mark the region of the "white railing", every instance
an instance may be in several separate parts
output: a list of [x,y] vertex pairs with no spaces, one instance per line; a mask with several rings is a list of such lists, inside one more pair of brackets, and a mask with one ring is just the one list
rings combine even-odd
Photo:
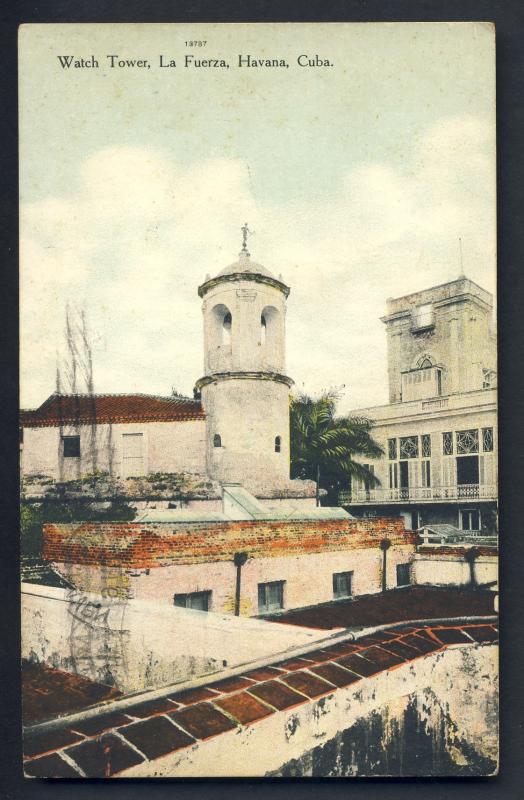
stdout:
[[339,502],[344,504],[355,503],[385,503],[410,501],[425,502],[453,500],[467,500],[472,499],[493,500],[497,499],[497,485],[492,485],[467,484],[465,485],[399,488],[395,489],[359,489],[339,493]]

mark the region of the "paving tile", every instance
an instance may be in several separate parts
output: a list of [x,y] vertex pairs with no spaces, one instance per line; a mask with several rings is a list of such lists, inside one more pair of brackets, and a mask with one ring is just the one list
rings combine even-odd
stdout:
[[24,735],[23,749],[25,757],[46,753],[50,751],[56,750],[66,745],[82,740],[82,736],[68,729],[59,729],[54,731],[44,732],[39,734],[31,735]]
[[359,655],[374,663],[378,664],[385,669],[402,663],[406,660],[398,655],[388,652],[388,651],[377,646],[373,646],[360,652]]
[[69,764],[56,753],[55,753],[29,761],[24,763],[24,772],[26,776],[41,778],[77,778],[81,777],[79,773],[72,768]]
[[[333,652],[329,652],[325,650],[316,650],[307,654],[307,658],[310,662],[315,663],[320,663],[332,660],[334,656]],[[302,667],[306,667],[305,663]]]
[[262,667],[245,672],[243,676],[254,679],[258,681],[263,681],[278,677],[284,673],[280,670],[276,669],[273,667]]
[[247,687],[253,684],[254,680],[241,676],[235,676],[208,685],[207,687],[224,693],[236,691]]
[[427,627],[422,628],[417,631],[415,635],[419,637],[423,638],[432,643],[434,643],[435,639],[433,635],[433,627],[425,626]]
[[357,639],[357,643],[362,647],[367,647],[370,645],[383,643],[387,639],[392,637],[383,637],[381,633],[373,634],[367,635]]
[[343,668],[335,663],[332,662],[328,663],[324,663],[310,668],[310,671],[329,681],[339,688],[346,686],[361,679],[361,677],[347,669]]
[[171,695],[168,699],[169,699],[179,704],[186,706],[200,702],[217,696],[216,692],[211,691],[208,689],[203,687],[201,688],[191,689]]
[[80,722],[70,724],[72,729],[87,736],[94,736],[124,724],[131,721],[131,718],[125,714],[120,712],[113,712],[111,713],[102,715],[86,719]]
[[144,761],[143,757],[118,737],[113,734],[106,734],[98,738],[85,741],[80,744],[67,749],[65,753],[76,762],[88,777],[109,777]]
[[383,670],[382,666],[363,658],[356,654],[351,654],[337,659],[337,663],[349,669],[361,677],[369,677]]
[[287,671],[291,671],[303,669],[308,667],[312,663],[308,655],[308,660],[301,658],[288,659],[284,661],[275,664],[276,667]]
[[226,711],[240,723],[245,725],[265,717],[276,712],[264,705],[254,697],[246,692],[236,694],[214,700],[214,705],[218,706]]
[[413,647],[408,645],[402,640],[392,640],[383,644],[383,648],[401,657],[406,660],[412,659],[418,657],[421,653]]
[[169,717],[191,735],[197,739],[206,739],[229,730],[235,729],[236,725],[216,708],[209,703],[203,703],[194,705],[169,714]]
[[468,642],[471,643],[471,639],[460,629],[456,628],[446,628],[438,629],[433,629],[433,634],[444,644],[451,644]]
[[474,626],[468,627],[464,626],[464,630],[477,642],[493,642],[498,640],[498,634],[491,625],[481,625],[479,626]]
[[178,704],[165,698],[161,698],[155,700],[145,701],[136,705],[126,708],[126,714],[132,717],[148,718],[154,715],[176,710],[179,706]]
[[408,634],[400,640],[404,643],[416,649],[421,654],[426,654],[434,651],[440,649],[439,643],[435,641],[431,641],[426,637],[419,636],[416,634]]
[[175,726],[164,716],[155,716],[150,719],[144,720],[119,728],[118,733],[140,750],[149,759],[154,759],[173,751],[183,748],[194,742],[193,738]]
[[293,672],[280,679],[292,688],[311,698],[318,697],[322,695],[327,694],[333,691],[335,686],[331,685],[321,678],[306,672]]
[[294,706],[306,701],[304,697],[279,681],[275,681],[271,680],[263,683],[257,684],[249,689],[249,693],[254,695],[275,708],[281,710]]

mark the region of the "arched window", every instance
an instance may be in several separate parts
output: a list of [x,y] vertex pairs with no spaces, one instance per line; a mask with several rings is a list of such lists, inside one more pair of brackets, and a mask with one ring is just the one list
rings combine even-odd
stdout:
[[213,446],[216,448],[220,448],[222,445],[221,438],[220,434],[215,434],[213,438]]
[[419,360],[418,364],[418,368],[422,369],[427,368],[433,367],[433,363],[430,357],[431,356],[425,355]]
[[266,341],[266,335],[267,325],[265,316],[262,313],[261,318],[260,339],[260,343],[261,345],[265,345]]
[[231,340],[232,314],[228,311],[223,317],[222,326],[222,344],[230,344]]
[[281,451],[281,438],[280,436],[276,436],[275,438],[274,445],[275,452],[280,453]]

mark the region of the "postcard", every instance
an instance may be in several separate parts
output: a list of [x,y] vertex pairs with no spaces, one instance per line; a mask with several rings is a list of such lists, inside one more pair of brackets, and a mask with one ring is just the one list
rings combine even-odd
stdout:
[[498,561],[495,114],[495,32],[492,23],[25,24],[20,27],[21,569],[24,772],[25,778],[349,777],[491,776],[498,771]]

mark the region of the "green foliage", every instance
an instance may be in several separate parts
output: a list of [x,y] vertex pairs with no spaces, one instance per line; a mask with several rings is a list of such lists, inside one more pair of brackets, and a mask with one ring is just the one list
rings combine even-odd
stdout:
[[347,488],[353,478],[366,482],[370,487],[379,485],[379,480],[362,464],[354,460],[354,456],[364,457],[374,459],[383,455],[383,450],[371,435],[373,424],[369,419],[336,416],[337,393],[325,392],[316,399],[303,394],[292,398],[290,410],[291,456],[291,477],[309,478],[317,483],[317,504],[319,504],[319,489],[322,488],[328,491],[328,501],[334,502],[339,490]]
[[98,521],[110,520],[115,521],[128,521],[134,519],[136,512],[120,499],[110,501],[101,508],[94,505],[92,500],[88,499],[61,501],[46,499],[39,503],[21,502],[20,518],[21,540],[21,557],[40,557],[42,550],[42,525],[49,522]]

